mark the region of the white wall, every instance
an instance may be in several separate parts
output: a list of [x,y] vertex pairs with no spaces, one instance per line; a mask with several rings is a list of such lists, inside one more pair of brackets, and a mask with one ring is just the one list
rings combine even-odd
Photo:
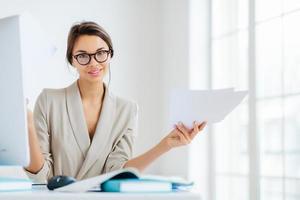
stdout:
[[[76,79],[76,73],[70,70],[65,61],[65,55],[67,34],[70,27],[74,22],[85,20],[94,20],[104,27],[110,34],[114,42],[115,56],[111,64],[112,73],[111,88],[116,94],[135,100],[140,106],[139,136],[136,145],[136,154],[140,154],[154,145],[169,131],[167,124],[167,109],[168,91],[174,86],[187,88],[189,84],[188,78],[189,74],[188,37],[188,1],[184,0],[90,0],[83,1],[79,0],[66,1],[54,0],[50,1],[26,0],[1,0],[0,17],[8,16],[26,10],[38,19],[56,46],[57,51],[52,60],[46,63],[40,63],[39,74],[36,78],[40,88],[58,88],[66,86]],[[152,165],[146,172],[157,173],[187,175],[187,166],[182,163],[187,163],[187,148],[180,148],[165,155]],[[31,96],[33,102],[38,92],[33,91]]]
[[[162,28],[163,32],[163,57],[162,61],[163,67],[163,78],[162,80],[163,90],[162,100],[163,104],[163,110],[164,130],[168,131],[168,109],[169,93],[172,88],[189,88],[189,16],[189,1],[181,0],[166,0],[162,2],[163,12],[163,20],[162,18],[163,26]],[[161,169],[164,174],[171,175],[179,175],[185,177],[188,175],[188,147],[180,147],[173,150],[161,158],[162,165]]]
[[[189,56],[190,66],[190,74],[189,83],[191,89],[209,89],[210,87],[209,79],[210,73],[209,71],[210,61],[210,0],[190,0],[189,11],[190,20],[189,21],[190,24],[189,28],[190,32],[189,36],[190,52]],[[212,136],[208,126],[193,142],[189,149],[189,160],[188,177],[196,181],[194,189],[201,194],[203,199],[212,199],[209,195],[214,179],[211,174],[214,170],[212,166],[214,161],[211,155],[212,153],[210,143]]]

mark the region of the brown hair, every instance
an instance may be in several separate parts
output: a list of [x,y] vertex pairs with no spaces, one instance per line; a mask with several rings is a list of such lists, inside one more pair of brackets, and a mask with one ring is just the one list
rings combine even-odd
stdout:
[[111,56],[112,58],[114,53],[113,51],[113,47],[111,39],[109,35],[101,26],[94,22],[88,21],[84,22],[78,23],[72,26],[70,30],[68,35],[67,46],[66,57],[68,62],[72,65],[72,53],[76,40],[82,35],[93,35],[98,36],[105,41],[108,46],[110,51],[111,51]]

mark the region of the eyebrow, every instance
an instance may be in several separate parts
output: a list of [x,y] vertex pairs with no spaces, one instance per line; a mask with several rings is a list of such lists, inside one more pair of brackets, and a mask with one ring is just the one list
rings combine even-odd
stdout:
[[[87,53],[87,51],[83,50],[79,50],[74,53]],[[102,48],[98,48],[95,52],[97,52],[97,51],[105,49],[105,47],[100,47]]]

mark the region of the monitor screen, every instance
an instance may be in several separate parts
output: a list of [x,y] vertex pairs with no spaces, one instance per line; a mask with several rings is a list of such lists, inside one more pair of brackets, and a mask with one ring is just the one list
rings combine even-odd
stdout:
[[20,15],[0,19],[0,95],[0,165],[16,165],[27,166],[29,163],[29,149],[28,140],[26,104],[24,94],[24,83],[22,60],[22,55],[20,23]]

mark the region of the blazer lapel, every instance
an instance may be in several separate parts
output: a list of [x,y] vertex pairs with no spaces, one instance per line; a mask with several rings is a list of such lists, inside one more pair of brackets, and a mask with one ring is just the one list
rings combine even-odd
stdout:
[[[87,171],[91,168],[94,163],[99,159],[103,160],[103,164],[104,163],[108,153],[110,152],[110,136],[111,131],[114,121],[115,117],[116,105],[115,98],[113,94],[109,92],[105,84],[105,94],[103,102],[102,108],[93,139],[90,147],[88,151],[84,162],[77,176],[78,179],[82,179]],[[100,168],[99,171],[101,170]]]
[[85,121],[82,103],[80,93],[77,85],[77,81],[67,88],[66,89],[66,97],[67,109],[70,122],[74,134],[78,145],[79,145],[83,157],[86,157],[86,155],[90,146],[90,141],[89,136],[87,130],[87,126]]

